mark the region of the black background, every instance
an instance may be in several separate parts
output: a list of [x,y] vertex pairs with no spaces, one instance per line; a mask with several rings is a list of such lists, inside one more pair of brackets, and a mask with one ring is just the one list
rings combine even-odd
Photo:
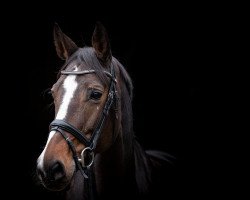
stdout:
[[2,174],[5,187],[3,189],[10,198],[16,194],[25,199],[53,199],[54,195],[37,185],[34,177],[37,158],[40,154],[47,139],[49,122],[53,119],[53,110],[49,106],[51,100],[45,91],[52,86],[56,79],[56,75],[63,63],[57,56],[54,48],[52,34],[54,22],[58,23],[64,32],[69,36],[80,46],[91,44],[91,37],[96,21],[102,21],[109,34],[113,55],[120,60],[130,74],[134,84],[134,98],[133,102],[134,118],[134,130],[141,144],[146,148],[163,150],[175,156],[177,160],[174,169],[174,175],[172,191],[166,191],[166,199],[169,193],[189,197],[196,197],[202,199],[209,196],[213,197],[223,190],[221,186],[233,177],[228,175],[224,163],[231,164],[226,158],[234,153],[226,148],[232,144],[228,133],[235,130],[235,124],[231,123],[230,115],[235,111],[232,103],[237,101],[238,89],[235,84],[238,75],[232,73],[229,65],[234,65],[238,59],[235,55],[237,40],[233,39],[237,28],[233,12],[229,14],[225,13],[225,9],[200,5],[199,10],[193,5],[129,5],[121,2],[113,5],[107,3],[90,5],[83,2],[82,4],[66,4],[54,6],[42,4],[24,6],[17,12],[12,12],[11,16],[5,16],[1,17],[2,35],[2,43],[7,44],[1,47],[8,53],[5,57],[6,64],[2,64],[2,76],[10,80],[11,84],[2,80],[7,87],[3,97],[6,103],[7,112],[3,114],[7,120],[3,122],[7,129],[1,133],[7,136],[4,140],[3,155]]

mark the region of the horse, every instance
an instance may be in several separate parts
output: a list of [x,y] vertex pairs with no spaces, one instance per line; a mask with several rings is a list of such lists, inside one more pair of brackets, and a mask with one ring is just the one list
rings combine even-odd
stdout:
[[37,175],[44,187],[49,190],[61,192],[62,196],[66,199],[76,200],[111,199],[126,199],[132,197],[139,199],[145,199],[148,197],[155,197],[153,191],[155,191],[154,181],[159,180],[160,174],[160,169],[167,169],[163,166],[171,165],[172,157],[168,154],[164,152],[155,150],[145,150],[139,142],[134,133],[133,128],[133,115],[132,110],[133,88],[132,80],[122,64],[112,55],[108,34],[105,28],[101,23],[97,23],[92,36],[92,47],[85,46],[81,48],[77,46],[73,40],[65,34],[56,23],[53,31],[55,47],[58,57],[65,61],[58,75],[57,81],[51,89],[55,108],[55,118],[50,125],[48,140],[42,152],[37,160]]

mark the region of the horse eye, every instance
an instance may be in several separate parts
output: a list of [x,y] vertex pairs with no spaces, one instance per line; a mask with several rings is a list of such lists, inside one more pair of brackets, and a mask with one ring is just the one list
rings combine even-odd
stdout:
[[51,89],[47,89],[47,91],[46,89],[43,95],[44,98],[47,99],[51,99],[52,98],[53,100],[53,94]]
[[99,100],[101,98],[102,94],[101,92],[94,90],[92,90],[90,95],[90,99],[97,100]]
[[50,96],[54,95],[52,94],[52,90],[50,90],[46,93]]
[[48,92],[51,97],[53,98],[54,96],[54,92],[51,88],[51,90],[48,91],[50,92]]

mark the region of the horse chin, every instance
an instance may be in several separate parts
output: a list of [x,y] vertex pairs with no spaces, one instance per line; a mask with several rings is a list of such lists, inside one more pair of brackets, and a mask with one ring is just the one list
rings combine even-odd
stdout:
[[70,184],[70,180],[61,180],[59,181],[54,181],[44,182],[42,181],[43,186],[47,189],[51,191],[58,191],[67,190],[67,188],[68,188]]

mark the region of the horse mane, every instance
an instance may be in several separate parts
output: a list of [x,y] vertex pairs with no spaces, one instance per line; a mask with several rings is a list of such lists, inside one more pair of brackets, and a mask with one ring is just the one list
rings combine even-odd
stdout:
[[124,150],[126,155],[130,158],[132,153],[133,147],[133,140],[134,136],[133,125],[133,116],[132,107],[133,87],[132,80],[123,66],[117,59],[113,57],[112,62],[115,66],[119,68],[120,76],[122,80],[120,84],[121,88],[121,95],[120,99],[121,103],[121,112],[122,118],[121,122],[122,128],[122,133],[124,145],[125,149]]
[[[134,171],[133,177],[135,178],[136,192],[137,194],[145,196],[149,195],[153,190],[149,188],[153,186],[152,185],[153,179],[159,179],[156,174],[160,172],[160,170],[169,165],[173,165],[175,159],[173,156],[161,151],[155,150],[149,150],[145,151],[134,135],[133,124],[132,97],[133,99],[133,86],[132,81],[129,75],[121,63],[117,59],[113,57],[112,62],[119,68],[120,74],[121,79],[122,77],[121,86],[121,96],[122,126],[123,138],[125,157],[125,162],[128,167]],[[158,171],[154,174],[153,171]]]
[[123,142],[124,146],[123,146],[125,154],[125,162],[127,166],[128,170],[130,170],[134,172],[133,176],[134,180],[133,180],[136,186],[136,193],[145,195],[148,194],[151,181],[151,165],[149,157],[142,147],[136,139],[134,134],[133,125],[133,113],[132,106],[133,90],[133,86],[132,81],[129,75],[121,63],[115,58],[113,58],[113,63],[119,68],[120,74],[121,79],[122,77],[121,86],[121,100],[122,122],[121,120],[122,126]]

